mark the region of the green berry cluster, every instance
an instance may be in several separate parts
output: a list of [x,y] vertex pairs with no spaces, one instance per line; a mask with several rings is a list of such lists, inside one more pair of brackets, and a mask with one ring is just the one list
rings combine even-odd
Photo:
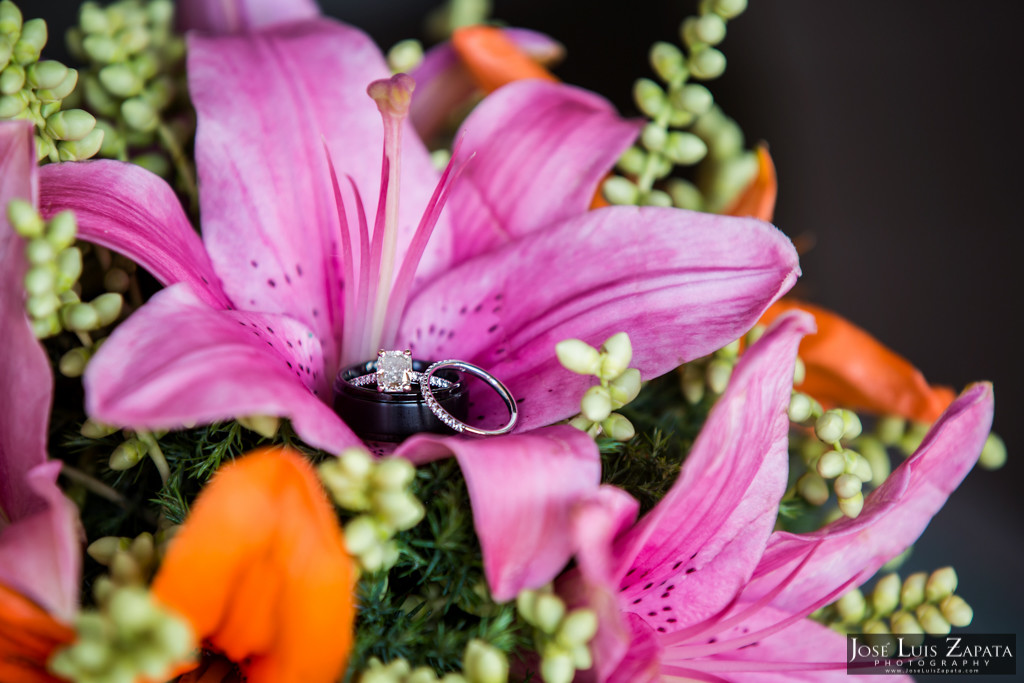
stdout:
[[398,560],[398,547],[393,539],[397,532],[412,528],[423,519],[425,512],[423,504],[409,491],[415,477],[415,467],[402,457],[391,457],[375,460],[366,450],[351,447],[337,458],[329,460],[319,466],[318,471],[321,481],[337,505],[346,510],[360,513],[346,523],[344,531],[347,550],[356,558],[364,571],[371,572],[390,569]]
[[635,429],[627,417],[611,411],[621,408],[637,397],[641,387],[641,376],[637,369],[627,367],[632,359],[632,348],[628,334],[621,332],[609,337],[598,350],[577,338],[565,340],[556,344],[556,354],[561,364],[573,373],[596,376],[601,384],[590,387],[585,393],[581,401],[581,413],[569,423],[595,437],[602,432],[616,441],[629,441],[635,434]]
[[92,115],[80,109],[62,109],[65,100],[76,88],[78,72],[54,60],[39,60],[48,38],[47,26],[43,19],[24,20],[21,12],[11,0],[0,0],[0,120],[27,119],[35,125],[37,160],[70,161],[90,158],[99,150],[103,140],[103,132],[95,127],[96,122]]
[[170,175],[171,167],[167,156],[155,150],[160,146],[166,147],[173,157],[191,134],[191,124],[182,125],[176,120],[180,130],[164,124],[170,109],[184,97],[183,62],[185,47],[182,37],[173,31],[174,7],[172,0],[120,0],[103,8],[93,1],[81,5],[78,24],[67,35],[70,52],[87,66],[82,75],[82,97],[84,106],[99,117],[98,127],[106,132],[100,154],[105,157],[132,161],[164,176]]
[[[77,226],[74,215],[68,211],[57,213],[48,222],[44,220],[30,203],[23,200],[12,200],[7,207],[8,218],[17,233],[27,240],[25,252],[29,267],[24,280],[27,297],[26,308],[36,338],[52,337],[64,330],[85,334],[111,324],[120,316],[123,299],[118,293],[105,293],[87,303],[81,301],[76,285],[82,273],[82,253],[75,243]],[[61,362],[61,369],[73,373],[80,369],[74,358]]]
[[535,649],[541,655],[540,673],[544,683],[568,683],[573,680],[577,670],[588,670],[594,665],[589,643],[597,633],[598,621],[593,610],[582,608],[569,611],[560,597],[548,587],[540,590],[524,590],[517,596],[516,605],[519,615],[535,629]]
[[957,574],[952,567],[944,567],[930,573],[920,572],[912,574],[902,581],[897,574],[888,574],[877,581],[872,591],[867,595],[858,589],[848,592],[837,601],[813,615],[815,619],[843,632],[859,631],[871,634],[914,634],[947,635],[955,627],[967,627],[973,619],[973,611],[964,599],[955,594],[958,584]]
[[[650,120],[641,133],[639,143],[626,151],[619,161],[618,168],[624,174],[609,177],[602,186],[603,195],[610,203],[670,206],[699,210],[720,210],[749,179],[756,167],[756,160],[745,151],[742,133],[737,124],[723,114],[707,87],[693,81],[713,80],[724,72],[727,59],[717,47],[725,37],[727,22],[746,10],[746,0],[705,0],[700,3],[698,15],[687,18],[679,28],[684,49],[667,42],[658,42],[651,47],[650,62],[659,80],[641,78],[635,83],[633,95],[636,105]],[[705,192],[683,178],[669,178],[676,166],[692,166],[707,159],[711,162],[704,173]],[[659,189],[654,184],[663,180]]]
[[97,608],[81,610],[75,619],[76,640],[68,647],[57,651],[49,662],[49,668],[56,675],[81,683],[131,683],[143,677],[154,680],[166,680],[174,666],[190,659],[197,644],[187,623],[155,603],[145,585],[156,567],[158,556],[157,542],[152,534],[144,533],[134,539],[111,537],[100,538],[87,548],[90,556],[109,568],[109,573],[98,578],[92,586]]
[[375,657],[369,660],[367,669],[363,671],[358,679],[359,683],[506,683],[508,679],[509,666],[506,656],[502,651],[479,639],[471,639],[467,644],[463,658],[463,673],[448,673],[439,677],[434,670],[426,666],[413,668],[407,660],[402,658],[395,659],[385,664]]

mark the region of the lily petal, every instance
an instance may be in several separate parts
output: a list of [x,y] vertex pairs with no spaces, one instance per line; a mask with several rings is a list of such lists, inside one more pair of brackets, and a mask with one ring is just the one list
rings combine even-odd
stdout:
[[319,343],[306,326],[283,316],[211,309],[184,284],[176,284],[160,292],[115,331],[89,363],[84,379],[88,415],[105,423],[134,427],[167,428],[252,415],[273,415],[291,418],[297,432],[307,444],[335,452],[361,442],[323,400],[329,396],[329,377],[325,377]]
[[787,310],[798,309],[812,313],[817,320],[818,332],[806,338],[800,347],[800,355],[806,366],[806,378],[799,388],[825,404],[881,414],[896,414],[914,420],[933,422],[952,402],[955,393],[945,387],[930,386],[920,372],[908,361],[884,346],[865,331],[838,315],[819,306],[789,299],[774,303],[761,321],[765,324]]
[[5,332],[4,350],[0,362],[0,461],[0,531],[8,521],[39,509],[37,497],[25,488],[24,481],[29,470],[45,461],[48,416],[52,399],[53,379],[46,353],[32,333],[25,310],[23,280],[28,268],[23,241],[14,231],[7,218],[7,203],[13,199],[23,199],[35,204],[37,196],[37,177],[32,123],[26,121],[0,122],[0,262],[3,266],[0,276],[0,328]]
[[486,576],[494,599],[500,602],[512,599],[523,589],[539,587],[551,581],[567,564],[573,550],[568,521],[572,507],[582,496],[597,489],[600,481],[600,460],[596,444],[585,432],[563,425],[537,430],[530,433],[476,441],[450,437],[416,436],[401,445],[395,454],[420,463],[452,455],[457,458],[466,480],[473,511],[474,524],[481,546]]
[[63,494],[55,482],[62,466],[59,461],[50,461],[37,466],[28,472],[21,484],[26,494],[33,497],[34,511],[15,518],[0,533],[0,582],[20,591],[56,616],[70,621],[78,607],[79,582],[81,570],[80,531],[77,508]]
[[[798,273],[797,256],[787,238],[772,227],[759,221],[652,207],[610,207],[525,236],[500,249],[462,264],[423,288],[406,310],[397,340],[423,358],[461,358],[482,366],[505,383],[520,402],[519,430],[528,430],[576,414],[580,397],[594,379],[567,372],[552,353],[557,342],[575,337],[597,346],[614,333],[628,331],[634,348],[633,364],[647,380],[723,346],[746,332],[771,302],[791,287]],[[502,404],[482,391],[469,420],[504,419]]]
[[[429,49],[420,64],[410,72],[418,86],[410,110],[410,117],[420,137],[427,141],[436,134],[451,115],[466,105],[478,90],[469,70],[456,52],[451,41],[446,41]],[[562,45],[546,34],[519,28],[507,28],[500,30],[518,49],[540,64],[549,64],[562,60],[565,50]]]
[[778,503],[786,488],[788,469],[788,409],[797,344],[814,326],[809,314],[783,316],[749,349],[735,369],[727,389],[712,410],[671,490],[649,514],[615,544],[620,558],[620,605],[642,616],[650,625],[670,632],[704,620],[727,606],[751,577],[771,533],[778,514]]
[[197,499],[184,526],[173,541],[152,587],[158,600],[188,618],[198,636],[242,666],[250,683],[329,683],[336,680],[343,669],[353,639],[355,570],[333,511],[310,465],[297,453],[281,449],[264,449],[247,455],[219,471]]
[[148,271],[164,286],[185,281],[210,305],[219,308],[233,308],[223,289],[202,243],[185,214],[174,192],[164,180],[137,165],[114,161],[101,160],[76,163],[48,164],[41,169],[40,210],[47,216],[69,209],[75,212],[81,239],[112,249],[130,258]]
[[523,51],[504,31],[495,27],[478,25],[456,29],[452,36],[452,45],[462,62],[466,65],[478,87],[486,93],[490,93],[507,84],[518,80],[535,79],[557,82],[556,78],[540,64]]
[[22,683],[60,683],[60,679],[54,677],[46,670],[46,663],[55,650],[72,642],[75,637],[74,631],[56,620],[48,613],[16,591],[0,582],[0,680]]
[[588,209],[599,183],[636,136],[642,123],[620,119],[609,102],[591,93],[564,85],[532,80],[513,83],[488,96],[465,121],[460,131],[463,153],[475,156],[453,190],[451,204],[459,208],[454,217],[458,239],[455,246],[458,261],[491,249],[514,238],[582,214]]
[[[309,326],[320,339],[328,369],[336,370],[342,321],[342,295],[339,221],[323,145],[329,148],[339,176],[351,175],[364,198],[378,196],[379,166],[366,162],[379,158],[382,142],[380,118],[364,92],[369,82],[390,75],[383,58],[369,37],[355,29],[324,19],[277,26],[256,34],[219,38],[189,37],[189,87],[198,115],[196,147],[204,241],[229,296],[239,308],[286,314]],[[399,216],[398,255],[404,253],[438,178],[426,151],[410,131],[403,148],[402,205]],[[443,216],[422,264],[424,274],[447,264],[450,236]]]
[[314,0],[179,0],[177,4],[178,14],[178,24],[182,31],[195,29],[216,34],[242,33],[278,23],[319,17],[319,8]]
[[848,581],[858,585],[872,576],[879,567],[913,543],[975,463],[990,429],[993,410],[992,385],[981,383],[970,386],[936,422],[916,452],[896,469],[880,487],[867,496],[863,510],[857,518],[839,520],[815,532],[804,534],[775,532],[743,599],[753,599],[768,592],[817,546],[811,559],[801,571],[799,580],[792,582],[772,603],[787,610],[797,610]]

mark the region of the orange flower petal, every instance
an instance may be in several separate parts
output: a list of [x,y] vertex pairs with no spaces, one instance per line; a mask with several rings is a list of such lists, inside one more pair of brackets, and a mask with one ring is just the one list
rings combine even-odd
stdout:
[[329,683],[336,680],[345,665],[353,636],[355,572],[335,515],[311,466],[297,453],[283,449],[264,449],[252,453],[219,471],[197,500],[184,527],[175,538],[152,587],[159,600],[190,620],[200,639],[241,665],[249,683]]
[[0,582],[0,681],[23,683],[61,683],[47,672],[46,663],[55,650],[72,642],[75,637],[74,631],[51,616],[41,608],[20,594]]
[[452,39],[452,46],[468,69],[480,89],[489,93],[506,84],[521,79],[535,78],[553,81],[558,81],[551,73],[521,50],[497,28],[485,26],[472,26],[455,30]]
[[917,421],[933,422],[955,398],[954,392],[950,388],[930,386],[920,372],[905,359],[884,346],[865,331],[836,314],[820,307],[794,300],[779,300],[768,309],[760,322],[767,325],[783,312],[793,309],[806,310],[816,317],[818,332],[804,337],[798,353],[806,366],[806,379],[798,388],[827,406],[838,406],[880,414],[893,414]]
[[774,166],[766,145],[760,144],[756,151],[758,162],[758,171],[755,177],[733,202],[731,206],[722,213],[726,215],[741,217],[751,217],[770,222],[773,216],[777,193],[777,178]]

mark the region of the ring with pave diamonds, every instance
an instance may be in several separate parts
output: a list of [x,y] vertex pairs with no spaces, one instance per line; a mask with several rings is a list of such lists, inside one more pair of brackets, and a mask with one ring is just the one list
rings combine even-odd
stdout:
[[[350,379],[349,383],[355,386],[364,386],[375,384],[378,392],[385,393],[408,392],[412,391],[412,383],[419,383],[423,374],[414,370],[411,350],[379,350],[377,361],[373,364],[374,372]],[[429,381],[432,387],[445,389],[452,386],[452,382],[439,377],[431,377]]]
[[[502,382],[480,367],[464,361],[456,360],[443,360],[434,363],[423,372],[419,380],[420,391],[427,406],[445,425],[459,433],[466,433],[479,436],[495,436],[509,433],[514,427],[518,418],[518,407],[513,395]],[[509,421],[499,429],[483,429],[469,425],[458,419],[446,410],[434,396],[433,385],[434,373],[449,369],[459,370],[478,377],[498,393],[509,412]]]
[[[418,390],[403,391],[403,385],[418,382],[431,363],[409,357],[410,365],[391,378],[381,377],[380,384],[387,384],[390,378],[391,390],[381,391],[377,381],[378,359],[358,363],[340,370],[334,382],[334,410],[358,436],[369,441],[399,442],[414,434],[426,432],[450,434],[452,430],[435,416]],[[465,420],[469,409],[469,389],[454,370],[448,370],[432,375],[429,381],[436,399],[447,412]]]

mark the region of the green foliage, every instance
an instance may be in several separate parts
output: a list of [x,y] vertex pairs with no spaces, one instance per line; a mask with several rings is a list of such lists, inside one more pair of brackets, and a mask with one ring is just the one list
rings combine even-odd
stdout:
[[509,654],[530,646],[529,629],[517,620],[513,603],[495,604],[487,593],[479,545],[474,529],[467,490],[457,462],[452,458],[418,468],[414,492],[426,507],[426,517],[419,525],[396,536],[401,557],[391,571],[362,575],[358,587],[360,609],[357,620],[357,634],[346,680],[354,680],[354,672],[364,669],[370,656],[386,662],[399,657],[407,659],[413,666],[427,665],[439,672],[460,671],[466,643],[472,638],[480,638]]

